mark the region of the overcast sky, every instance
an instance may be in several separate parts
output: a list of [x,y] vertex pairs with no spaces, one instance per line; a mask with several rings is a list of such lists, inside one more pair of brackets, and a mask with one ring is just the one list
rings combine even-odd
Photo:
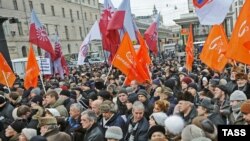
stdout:
[[[129,0],[131,1],[131,5],[132,13],[133,13],[137,16],[141,16],[150,15],[152,14],[153,6],[156,5],[157,10],[161,12],[163,16],[164,24],[167,25],[171,25],[176,24],[171,20],[175,19],[178,19],[180,14],[189,12],[188,11],[187,0]],[[118,7],[122,0],[111,0],[116,8],[117,7]],[[103,3],[104,0],[99,0],[100,3]],[[177,9],[174,8],[177,7]]]

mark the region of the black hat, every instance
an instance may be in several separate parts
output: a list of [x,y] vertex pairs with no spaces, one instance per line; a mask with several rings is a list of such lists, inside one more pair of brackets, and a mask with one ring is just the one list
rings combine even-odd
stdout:
[[179,101],[183,100],[184,101],[188,101],[192,103],[194,102],[194,96],[189,92],[188,91],[184,92],[184,93],[179,95],[178,100]]
[[74,99],[75,101],[77,99],[77,95],[75,91],[71,91],[70,94],[70,98]]
[[196,105],[201,106],[209,110],[213,110],[214,108],[214,104],[213,106],[212,102],[210,98],[203,98],[199,104]]
[[196,92],[198,88],[196,83],[192,83],[188,84],[188,89],[190,87],[196,90]]
[[17,133],[21,133],[22,129],[25,128],[26,124],[24,121],[20,120],[15,120],[15,121],[10,124],[10,125]]
[[138,100],[137,94],[135,93],[131,93],[133,94],[128,95],[128,101],[132,103],[133,103]]
[[105,90],[101,90],[98,94],[98,96],[102,97],[104,100],[111,100],[111,96],[110,92],[109,92]]
[[165,136],[165,128],[163,126],[157,125],[152,126],[149,130],[148,133],[149,140],[150,139],[153,133],[156,132],[160,132],[164,134]]
[[0,105],[5,103],[6,101],[5,97],[1,95],[0,96]]
[[100,90],[105,89],[105,87],[104,82],[100,81],[98,81],[94,83],[97,90],[98,89]]
[[224,85],[217,85],[216,87],[218,88],[226,94],[228,93],[228,90],[226,86]]
[[70,91],[66,90],[62,90],[60,93],[60,95],[64,95],[65,96],[70,97],[71,94]]
[[31,102],[33,102],[39,105],[42,105],[43,97],[41,95],[37,95],[31,99]]
[[45,137],[41,136],[35,136],[31,138],[30,141],[47,141],[47,139]]

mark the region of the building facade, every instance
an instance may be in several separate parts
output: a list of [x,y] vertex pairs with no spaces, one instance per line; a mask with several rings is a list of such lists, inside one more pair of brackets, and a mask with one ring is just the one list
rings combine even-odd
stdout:
[[[57,33],[59,36],[61,41],[63,54],[67,54],[78,53],[81,44],[84,38],[92,26],[95,21],[99,19],[100,11],[99,4],[99,0],[34,0],[0,0],[0,17],[15,18],[19,20],[16,22],[11,22],[11,20],[8,20],[3,23],[3,27],[11,59],[26,57],[28,53],[29,47],[29,30],[30,18],[32,9],[36,12],[37,16],[40,21],[45,27],[50,38],[51,38],[52,42],[54,37]],[[39,56],[43,56],[44,52],[42,49],[35,47],[36,54]],[[97,44],[99,48],[101,44]]]

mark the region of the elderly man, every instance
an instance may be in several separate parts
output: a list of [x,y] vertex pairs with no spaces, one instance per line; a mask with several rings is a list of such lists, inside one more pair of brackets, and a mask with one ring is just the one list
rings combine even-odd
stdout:
[[132,108],[132,116],[129,117],[127,122],[128,126],[127,134],[126,132],[125,134],[125,140],[132,141],[146,141],[147,139],[148,134],[147,133],[149,128],[149,124],[147,120],[144,116],[144,112],[145,110],[144,105],[139,101],[135,101]]
[[47,137],[45,138],[49,141],[61,140],[66,141],[71,141],[71,137],[66,133],[64,132],[60,132],[58,126],[57,127],[57,122],[56,118],[52,117],[43,117],[39,119],[39,123],[41,135],[42,136]]
[[81,117],[81,123],[83,128],[86,129],[86,134],[85,132],[84,139],[82,140],[87,141],[104,141],[104,135],[101,130],[97,123],[97,117],[94,111],[90,110],[85,110],[87,111],[82,112]]

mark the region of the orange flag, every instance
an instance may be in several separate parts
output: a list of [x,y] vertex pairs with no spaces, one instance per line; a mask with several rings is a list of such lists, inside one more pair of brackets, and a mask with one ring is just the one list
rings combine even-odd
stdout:
[[229,43],[229,49],[226,54],[227,57],[232,59],[246,64],[250,64],[250,58],[249,60],[250,50],[250,17],[249,13],[250,9],[250,1],[248,0],[246,0],[245,3],[242,8],[232,33],[231,39]]
[[39,67],[36,60],[35,54],[32,47],[32,44],[30,44],[30,50],[29,52],[27,64],[26,68],[26,72],[24,80],[24,86],[27,90],[28,89],[31,87],[37,87],[38,82],[38,78],[40,71]]
[[188,71],[192,71],[192,67],[194,59],[194,52],[193,39],[192,26],[190,23],[189,34],[188,39],[186,45],[185,52],[186,50],[186,67]]
[[207,38],[201,53],[200,56],[201,61],[211,68],[217,71],[222,72],[222,71],[226,64],[228,60],[225,55],[226,52],[228,48],[228,41],[222,25],[214,25],[211,30],[209,35],[208,38]]
[[127,76],[128,76],[134,80],[138,80],[137,81],[142,83],[144,79],[145,76],[143,76],[144,73],[142,67],[141,67],[136,55],[136,54],[131,41],[127,32],[124,36],[119,48],[113,60],[112,65],[119,69],[121,71]]
[[[138,35],[138,39],[140,44],[140,47],[137,53],[137,57],[140,64],[139,68],[141,66],[143,70],[144,71],[140,73],[144,73],[143,76],[144,76],[144,80],[152,81],[151,80],[150,74],[149,72],[149,68],[148,68],[150,64],[152,64],[151,58],[150,58],[148,49],[145,43],[145,41],[139,32],[136,34]],[[130,82],[134,79],[129,76],[125,79],[125,85],[129,85],[130,83]]]
[[5,59],[2,54],[1,52],[0,54],[0,71],[1,69],[0,76],[0,83],[9,87],[12,87],[16,79],[16,77],[14,73],[13,72]]

